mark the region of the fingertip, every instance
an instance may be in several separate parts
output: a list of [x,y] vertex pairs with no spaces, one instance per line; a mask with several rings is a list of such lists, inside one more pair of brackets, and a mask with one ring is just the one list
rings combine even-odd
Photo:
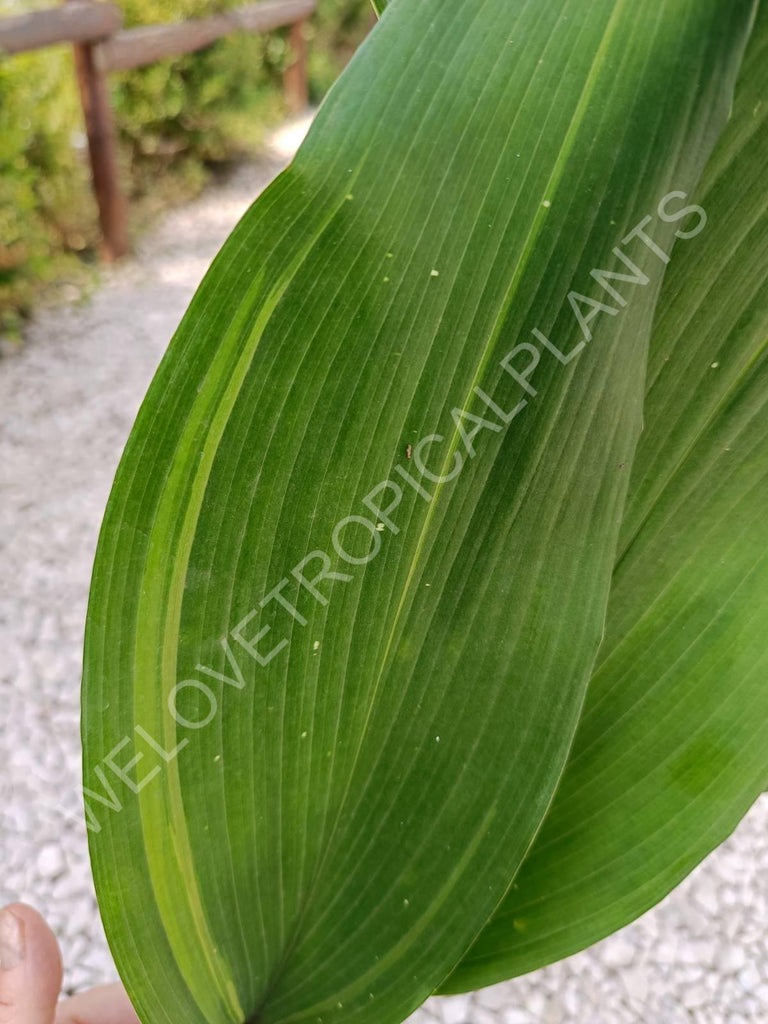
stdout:
[[62,961],[56,938],[42,917],[31,907],[22,903],[13,903],[0,910],[0,1024],[51,1024],[62,981]]
[[51,981],[50,987],[54,987],[52,983],[55,978],[56,995],[60,991],[63,971],[61,954],[56,937],[42,916],[33,907],[17,901],[3,909],[9,912],[21,923],[25,948],[25,961],[43,976]]

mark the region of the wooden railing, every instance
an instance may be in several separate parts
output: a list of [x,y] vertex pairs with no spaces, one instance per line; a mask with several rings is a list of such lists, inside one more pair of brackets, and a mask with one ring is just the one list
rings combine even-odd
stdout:
[[125,254],[129,248],[127,203],[119,183],[114,120],[109,100],[107,75],[200,49],[234,31],[263,32],[290,25],[289,42],[294,59],[284,74],[284,87],[289,108],[297,112],[307,104],[306,46],[303,25],[316,6],[317,0],[264,0],[207,18],[121,30],[123,12],[105,0],[68,0],[59,7],[0,19],[0,57],[63,43],[72,43],[88,142],[93,186],[99,212],[103,256],[113,260]]

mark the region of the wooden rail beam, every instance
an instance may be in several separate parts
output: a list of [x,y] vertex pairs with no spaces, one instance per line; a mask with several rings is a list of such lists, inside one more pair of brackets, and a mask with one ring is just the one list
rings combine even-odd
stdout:
[[37,49],[60,43],[87,43],[112,35],[121,28],[123,17],[121,11],[111,3],[88,0],[69,0],[69,2],[58,7],[0,19],[0,54],[14,54]]
[[165,58],[195,51],[234,31],[264,32],[293,23],[308,16],[316,7],[317,0],[264,0],[214,16],[177,23],[144,26],[119,32],[100,46],[100,63],[105,72],[122,71],[152,63]]

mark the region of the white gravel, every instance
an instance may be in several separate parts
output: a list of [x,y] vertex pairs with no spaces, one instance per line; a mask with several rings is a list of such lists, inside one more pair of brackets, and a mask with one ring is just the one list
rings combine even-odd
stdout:
[[[240,169],[230,181],[209,190],[199,200],[169,215],[153,234],[142,239],[135,259],[103,275],[102,285],[88,302],[39,314],[20,353],[0,359],[0,701],[3,709],[0,749],[0,902],[25,899],[45,913],[60,938],[67,966],[66,990],[71,993],[115,977],[98,918],[78,802],[79,766],[78,707],[82,632],[93,552],[114,469],[139,404],[162,353],[203,272],[239,215],[275,172],[282,157],[276,155]],[[536,974],[466,997],[432,1001],[413,1018],[419,1024],[741,1024],[768,1021],[768,798],[761,799],[734,836],[662,905],[633,925],[590,950]],[[278,140],[288,151],[300,127]]]

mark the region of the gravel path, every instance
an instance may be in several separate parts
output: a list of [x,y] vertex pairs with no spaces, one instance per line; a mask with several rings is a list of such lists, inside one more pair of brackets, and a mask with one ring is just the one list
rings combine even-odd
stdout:
[[[169,215],[153,234],[143,239],[135,260],[105,274],[101,286],[87,303],[40,313],[21,352],[0,361],[0,697],[3,713],[0,735],[0,902],[24,898],[43,910],[59,936],[68,968],[66,988],[70,993],[115,977],[96,909],[77,794],[79,779],[78,705],[82,633],[92,558],[100,522],[117,461],[138,407],[164,349],[203,272],[240,214],[278,168],[298,131],[282,133],[272,157],[240,169],[227,183],[208,190],[199,200]],[[739,1024],[768,1021],[768,797],[762,798],[732,838],[672,896],[642,920],[590,950],[537,974],[466,997],[431,1001],[412,1022],[454,1024]]]

